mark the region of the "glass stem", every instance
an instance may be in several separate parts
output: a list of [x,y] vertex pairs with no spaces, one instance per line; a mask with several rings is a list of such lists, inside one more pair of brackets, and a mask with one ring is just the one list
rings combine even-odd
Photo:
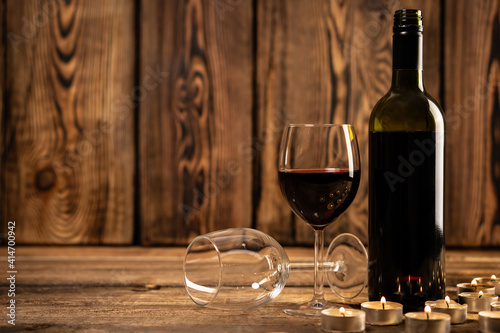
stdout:
[[314,254],[314,296],[313,300],[317,303],[324,300],[324,293],[323,289],[324,285],[323,262],[324,233],[324,229],[315,229]]
[[[291,263],[290,264],[290,270],[291,272],[308,271],[310,272],[314,270],[314,263],[312,262],[293,262]],[[343,262],[342,261],[334,262],[325,262],[324,260],[323,265],[323,272],[327,272],[331,271],[338,272],[342,271],[343,267],[342,266]]]

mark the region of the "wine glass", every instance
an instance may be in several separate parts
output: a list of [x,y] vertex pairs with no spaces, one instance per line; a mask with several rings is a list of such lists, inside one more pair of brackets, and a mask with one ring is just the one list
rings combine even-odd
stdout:
[[[310,262],[299,262],[291,263],[286,253],[279,243],[270,236],[256,229],[244,228],[232,228],[215,231],[195,237],[188,246],[183,263],[184,283],[187,293],[196,304],[206,307],[227,310],[247,310],[263,305],[272,300],[281,292],[291,271],[301,272],[314,270],[314,265]],[[338,236],[332,241],[328,253],[328,262],[325,263],[328,281],[333,291],[342,298],[353,298],[361,292],[366,284],[367,274],[367,256],[365,248],[359,239],[350,234],[343,234]]]
[[323,261],[324,229],[335,221],[347,209],[354,199],[358,189],[360,180],[360,161],[356,135],[352,125],[316,124],[293,124],[285,127],[283,134],[279,152],[279,162],[278,173],[281,190],[293,212],[301,218],[313,228],[315,233],[314,250],[314,294],[311,301],[283,310],[288,314],[306,316],[319,316],[323,309],[335,307],[334,303],[327,302],[324,297],[323,286]]
[[263,305],[276,297],[282,290],[288,277],[290,268],[290,262],[286,253],[276,240],[264,233],[254,229],[244,228],[232,228],[212,232],[193,239],[187,249],[183,265],[185,288],[192,299],[197,305],[226,310],[246,310]]

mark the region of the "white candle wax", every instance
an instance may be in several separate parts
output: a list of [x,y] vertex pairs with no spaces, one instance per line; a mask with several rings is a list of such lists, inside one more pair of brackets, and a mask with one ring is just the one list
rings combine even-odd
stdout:
[[451,324],[457,324],[464,323],[467,319],[467,308],[468,308],[467,304],[463,304],[463,305],[451,300],[448,301],[444,300],[439,300],[435,301],[429,301],[425,304],[431,306],[433,312],[445,313],[449,315],[451,320]]
[[430,314],[423,312],[410,312],[405,314],[405,321],[406,333],[446,333],[450,332],[450,326],[451,320],[449,314],[431,312]]
[[467,292],[459,294],[459,304],[468,304],[468,313],[477,313],[481,311],[489,311],[492,303],[498,301],[498,296],[493,294],[489,294],[478,292]]
[[479,328],[480,332],[487,333],[491,333],[500,332],[500,311],[483,311],[479,312]]
[[365,312],[361,311],[362,310],[340,308],[340,309],[331,308],[321,311],[322,325],[322,330],[328,332],[363,332],[365,329]]
[[495,285],[493,284],[497,283],[500,283],[500,278],[498,278],[494,275],[490,276],[492,277],[477,277],[473,279],[478,283],[483,284]]
[[378,301],[373,301],[369,302],[365,302],[361,304],[361,310],[366,313],[366,323],[373,325],[397,325],[402,322],[403,312],[403,308],[402,304],[394,302],[385,302],[385,305]]
[[[436,306],[437,303],[444,305],[446,305],[446,300],[444,299],[439,299],[441,300],[430,301],[426,301],[425,303],[426,307],[428,304],[431,308],[435,306]],[[449,302],[449,304],[460,304],[455,301],[450,299]]]
[[474,292],[483,291],[483,293],[495,293],[495,287],[490,285],[478,283],[477,285],[470,283],[459,283],[461,284],[457,284],[457,294],[459,294],[465,292]]
[[494,288],[494,291],[493,291],[496,295],[500,295],[500,278],[499,278],[494,275],[490,276],[492,277],[478,277],[473,280],[476,280],[478,283],[488,285]]

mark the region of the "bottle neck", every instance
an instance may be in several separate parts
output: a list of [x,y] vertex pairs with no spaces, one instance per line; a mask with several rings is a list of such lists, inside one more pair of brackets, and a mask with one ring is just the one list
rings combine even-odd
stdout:
[[423,92],[424,91],[423,78],[423,71],[420,69],[409,69],[411,70],[403,69],[394,69],[392,76],[392,90],[411,89],[417,89]]
[[424,91],[423,80],[423,36],[421,31],[410,30],[412,31],[403,31],[395,32],[393,36],[393,70],[392,85],[393,89],[398,88],[415,88]]

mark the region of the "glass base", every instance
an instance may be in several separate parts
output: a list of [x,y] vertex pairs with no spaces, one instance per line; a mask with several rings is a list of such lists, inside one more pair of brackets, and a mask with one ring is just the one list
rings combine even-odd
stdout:
[[[352,299],[360,295],[367,283],[368,271],[368,257],[367,252],[362,242],[355,236],[351,234],[345,233],[336,237],[331,243],[328,250],[326,259],[325,270],[328,283],[333,292],[343,300]],[[330,268],[327,266],[333,263],[335,264]]]
[[289,307],[283,309],[284,313],[291,315],[301,316],[314,317],[318,317],[321,315],[321,311],[325,309],[332,308],[340,308],[337,304],[332,303],[323,299],[321,300],[316,300],[314,299],[306,303]]

